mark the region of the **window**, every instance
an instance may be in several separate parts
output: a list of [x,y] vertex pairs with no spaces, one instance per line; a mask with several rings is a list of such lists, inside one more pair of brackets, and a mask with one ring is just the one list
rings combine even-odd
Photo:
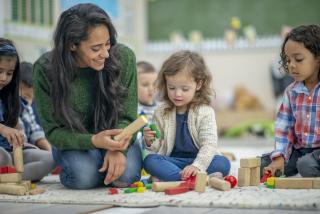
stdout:
[[53,18],[54,10],[54,0],[11,0],[11,20],[14,22],[19,22],[32,24],[43,25],[53,25],[54,16]]

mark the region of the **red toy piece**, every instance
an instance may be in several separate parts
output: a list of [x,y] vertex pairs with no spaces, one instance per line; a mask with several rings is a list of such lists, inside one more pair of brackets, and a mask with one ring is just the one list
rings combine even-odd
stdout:
[[184,181],[186,182],[182,182],[179,186],[188,187],[190,189],[194,189],[195,187],[195,182],[196,178],[195,176],[191,176]]
[[119,192],[117,188],[109,188],[108,190],[108,194],[114,195],[115,194],[119,194]]
[[59,166],[58,166],[54,169],[53,170],[51,173],[53,175],[59,175],[61,171],[61,167]]
[[165,194],[172,195],[184,193],[195,189],[195,182],[196,178],[195,176],[191,176],[188,178],[183,182],[181,182],[181,183],[178,187],[165,189]]
[[16,169],[14,167],[8,166],[3,166],[5,167],[0,167],[0,174],[15,173],[17,173]]
[[185,186],[181,186],[173,188],[165,189],[164,193],[165,191],[165,194],[170,195],[172,195],[184,193],[190,191],[190,188],[189,188]]
[[271,178],[271,172],[272,171],[269,170],[265,171],[265,172],[263,176],[260,180],[260,183],[265,183],[270,176]]
[[231,186],[231,188],[234,188],[235,187],[237,183],[237,179],[233,176],[229,175],[231,176],[226,176],[225,175],[224,180],[229,182]]
[[138,187],[137,184],[130,184],[130,188],[134,188]]

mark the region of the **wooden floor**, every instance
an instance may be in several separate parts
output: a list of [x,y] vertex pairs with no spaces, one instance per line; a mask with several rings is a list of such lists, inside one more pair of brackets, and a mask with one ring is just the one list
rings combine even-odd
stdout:
[[204,208],[182,207],[166,207],[144,208],[130,208],[118,207],[110,208],[106,205],[81,205],[59,204],[44,204],[22,203],[14,203],[0,202],[0,214],[26,214],[24,213],[32,214],[85,214],[89,213],[100,214],[164,214],[171,214],[169,213],[179,214],[240,214],[244,213],[249,214],[312,214],[318,214],[320,211],[294,210],[258,209],[238,209],[216,208]]
[[24,203],[14,203],[0,202],[0,213],[3,214],[45,214],[69,214],[84,213],[88,213],[99,210],[108,208],[108,206],[104,205],[86,205],[64,204],[46,204]]

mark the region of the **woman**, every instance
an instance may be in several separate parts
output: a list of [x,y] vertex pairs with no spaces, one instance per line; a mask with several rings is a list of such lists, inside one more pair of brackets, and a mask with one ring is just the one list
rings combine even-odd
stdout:
[[123,140],[115,141],[111,138],[120,133],[121,129],[125,127],[135,119],[137,110],[137,80],[134,53],[127,47],[116,42],[116,31],[109,17],[105,11],[93,4],[78,4],[63,12],[60,17],[54,35],[54,47],[52,51],[41,56],[34,65],[34,87],[37,106],[46,135],[53,147],[52,151],[55,162],[63,168],[60,177],[62,184],[69,188],[78,189],[87,189],[96,187],[104,183],[122,187],[140,179],[140,174],[142,162],[138,143],[128,147],[133,136],[126,136]]

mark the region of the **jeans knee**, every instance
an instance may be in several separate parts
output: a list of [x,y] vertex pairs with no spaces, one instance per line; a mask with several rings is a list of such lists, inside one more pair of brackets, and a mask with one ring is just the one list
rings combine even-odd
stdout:
[[147,172],[151,169],[149,168],[153,168],[152,166],[157,163],[157,158],[158,160],[159,155],[155,154],[150,154],[147,156],[146,157],[143,162],[143,167]]
[[220,172],[225,176],[229,174],[231,166],[230,160],[227,158],[223,156],[218,155],[216,156],[215,156],[213,160],[207,170],[208,174],[210,174],[216,172]]
[[302,177],[314,177],[314,170],[310,164],[309,156],[302,156],[302,157],[298,159],[297,164],[297,169],[299,173]]
[[223,175],[223,176],[227,176],[229,174],[231,166],[230,160],[227,158],[223,156],[221,162],[222,162],[221,165],[222,163],[221,171]]
[[66,168],[62,168],[62,172],[60,174],[60,179],[62,184],[67,187],[73,189],[89,189],[94,188],[102,184],[104,176],[103,173],[99,173],[97,168],[94,167],[90,168],[86,167],[82,169],[77,167],[75,167],[71,169]]

